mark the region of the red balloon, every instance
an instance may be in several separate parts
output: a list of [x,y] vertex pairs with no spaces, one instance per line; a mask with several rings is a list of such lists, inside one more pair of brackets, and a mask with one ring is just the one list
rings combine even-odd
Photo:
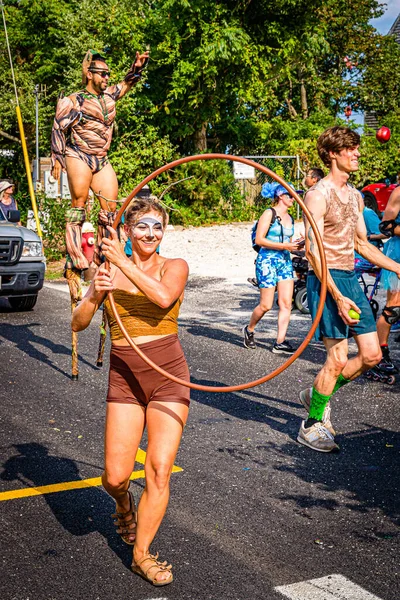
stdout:
[[381,128],[377,130],[376,135],[376,139],[381,143],[385,143],[389,141],[391,136],[391,132],[389,128],[382,126]]

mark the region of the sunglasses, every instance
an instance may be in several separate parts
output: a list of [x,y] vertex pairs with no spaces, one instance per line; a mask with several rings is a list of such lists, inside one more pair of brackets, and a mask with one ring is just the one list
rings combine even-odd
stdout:
[[99,74],[102,78],[109,77],[110,75],[110,71],[95,69],[90,69],[88,70],[92,73],[96,73]]

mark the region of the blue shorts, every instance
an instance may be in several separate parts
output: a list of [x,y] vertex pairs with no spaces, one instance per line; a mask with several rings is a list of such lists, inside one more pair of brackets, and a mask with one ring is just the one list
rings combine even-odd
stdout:
[[[324,338],[337,339],[343,339],[376,331],[376,324],[371,307],[358,282],[356,272],[336,269],[330,269],[329,272],[336,286],[343,295],[354,301],[361,311],[360,319],[357,324],[350,326],[346,325],[338,313],[337,306],[331,295],[327,293],[326,300],[321,319],[315,332],[314,337],[315,341],[320,341]],[[307,298],[312,320],[314,321],[317,311],[320,295],[321,283],[313,272],[309,272],[307,279]]]
[[256,261],[256,276],[259,288],[268,288],[275,287],[278,282],[285,280],[294,280],[293,269],[289,251],[264,251],[259,251]]

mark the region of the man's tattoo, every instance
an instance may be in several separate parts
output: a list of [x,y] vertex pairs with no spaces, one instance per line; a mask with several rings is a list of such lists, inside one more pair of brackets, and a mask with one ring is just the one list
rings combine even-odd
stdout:
[[313,233],[312,229],[310,225],[308,225],[308,229],[307,236],[310,243],[310,250],[313,254],[314,250],[314,240]]

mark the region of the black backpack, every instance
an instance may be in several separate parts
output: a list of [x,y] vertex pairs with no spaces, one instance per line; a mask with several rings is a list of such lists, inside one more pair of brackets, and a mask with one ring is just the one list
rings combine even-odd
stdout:
[[[281,223],[281,218],[276,214],[276,210],[271,206],[268,210],[272,210],[272,216],[269,228],[271,227],[277,219],[281,227],[280,241],[283,243],[283,227]],[[261,247],[255,243],[257,226],[259,221],[257,220],[254,224],[251,231],[251,236],[252,246],[253,250],[258,253],[261,249]],[[293,223],[294,223],[294,218],[290,215]],[[269,230],[266,235],[268,235]]]

